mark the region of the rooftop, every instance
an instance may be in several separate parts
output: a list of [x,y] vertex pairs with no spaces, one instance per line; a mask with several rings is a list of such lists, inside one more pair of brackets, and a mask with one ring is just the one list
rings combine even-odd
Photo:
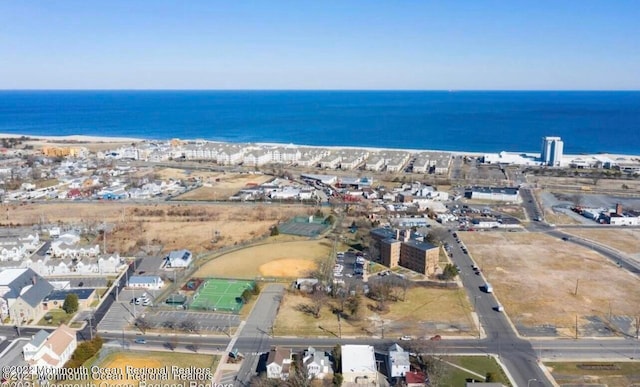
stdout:
[[341,347],[342,367],[343,372],[377,372],[375,357],[374,347],[369,345],[344,345]]

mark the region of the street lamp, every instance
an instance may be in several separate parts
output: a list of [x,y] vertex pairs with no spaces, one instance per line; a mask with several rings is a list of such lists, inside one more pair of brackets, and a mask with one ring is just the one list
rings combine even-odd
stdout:
[[533,379],[529,379],[527,383],[527,387],[529,387],[531,382],[533,381],[538,382],[538,380],[534,378]]
[[476,318],[478,322],[478,339],[481,339],[481,325],[478,313],[477,312],[477,300],[482,297],[480,295],[476,295],[474,298],[474,313],[476,313]]

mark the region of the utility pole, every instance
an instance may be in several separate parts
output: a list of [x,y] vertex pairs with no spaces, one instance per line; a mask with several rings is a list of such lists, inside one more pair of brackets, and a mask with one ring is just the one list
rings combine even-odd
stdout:
[[577,296],[578,293],[579,279],[576,280],[576,285],[574,293],[574,296]]
[[578,315],[576,315],[575,318],[575,339],[578,339]]

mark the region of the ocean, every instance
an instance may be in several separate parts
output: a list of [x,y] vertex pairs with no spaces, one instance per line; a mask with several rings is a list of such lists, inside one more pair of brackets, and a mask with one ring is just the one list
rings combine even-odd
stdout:
[[541,136],[560,136],[564,139],[565,153],[571,154],[603,152],[640,155],[640,92],[609,92],[503,91],[244,91],[0,91],[0,132],[34,136],[78,135],[124,137],[151,139],[201,139],[232,142],[263,142],[321,146],[351,146],[484,152],[514,151],[525,152],[540,152]]

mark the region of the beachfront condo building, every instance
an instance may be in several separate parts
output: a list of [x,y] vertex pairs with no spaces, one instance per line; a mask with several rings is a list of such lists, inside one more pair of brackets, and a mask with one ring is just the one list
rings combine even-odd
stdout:
[[563,155],[563,142],[560,137],[551,137],[543,137],[542,145],[541,160],[543,165],[552,166],[561,166],[562,159]]

